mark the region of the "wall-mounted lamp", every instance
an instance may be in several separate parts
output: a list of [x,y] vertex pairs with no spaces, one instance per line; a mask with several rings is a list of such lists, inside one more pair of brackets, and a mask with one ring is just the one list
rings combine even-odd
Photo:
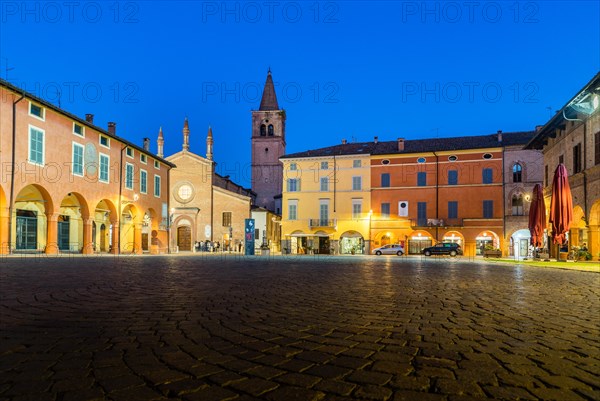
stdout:
[[133,200],[124,200],[120,202],[122,203],[120,204],[125,205],[136,202],[139,200],[139,195],[136,193],[134,193],[133,198]]

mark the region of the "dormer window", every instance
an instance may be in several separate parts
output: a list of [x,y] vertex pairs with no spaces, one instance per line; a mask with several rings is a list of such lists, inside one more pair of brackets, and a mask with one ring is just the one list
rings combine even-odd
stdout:
[[46,119],[45,118],[45,112],[44,108],[33,103],[30,103],[30,105],[29,114],[42,120]]
[[84,129],[82,125],[75,123],[73,123],[73,133],[76,135],[83,137],[85,136],[84,133]]

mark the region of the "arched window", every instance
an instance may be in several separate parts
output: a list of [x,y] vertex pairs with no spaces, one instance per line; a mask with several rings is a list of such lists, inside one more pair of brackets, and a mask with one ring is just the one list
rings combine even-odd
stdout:
[[264,124],[262,124],[260,128],[260,136],[266,136],[266,125]]
[[522,180],[522,167],[520,163],[515,163],[513,167],[513,182],[521,182]]
[[268,136],[274,136],[274,128],[272,124],[271,123],[268,127]]
[[512,215],[515,216],[521,216],[524,214],[523,209],[523,198],[521,194],[516,194],[512,196]]

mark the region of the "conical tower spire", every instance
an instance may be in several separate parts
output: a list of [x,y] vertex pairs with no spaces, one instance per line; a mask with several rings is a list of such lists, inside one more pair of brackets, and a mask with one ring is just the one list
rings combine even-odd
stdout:
[[189,150],[189,135],[190,131],[189,129],[188,118],[186,117],[184,121],[184,124],[182,132],[183,132],[183,148],[184,152]]
[[159,130],[157,142],[158,147],[157,156],[162,157],[160,158],[164,157],[164,138],[163,136],[162,125]]
[[207,148],[206,157],[207,159],[212,160],[213,158],[213,139],[212,130],[211,126],[209,126],[207,135],[206,144]]
[[264,88],[259,110],[262,111],[279,110],[279,108],[277,100],[273,81],[270,68],[269,68],[266,81]]

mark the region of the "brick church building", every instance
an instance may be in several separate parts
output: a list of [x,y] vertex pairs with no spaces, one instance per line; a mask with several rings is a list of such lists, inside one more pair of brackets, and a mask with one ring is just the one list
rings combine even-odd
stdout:
[[278,104],[271,72],[269,68],[259,109],[252,111],[251,177],[252,189],[256,194],[256,206],[264,208],[277,214],[281,214],[281,198],[283,178],[283,166],[279,160],[285,153],[285,129],[286,115],[285,110],[281,109]]

